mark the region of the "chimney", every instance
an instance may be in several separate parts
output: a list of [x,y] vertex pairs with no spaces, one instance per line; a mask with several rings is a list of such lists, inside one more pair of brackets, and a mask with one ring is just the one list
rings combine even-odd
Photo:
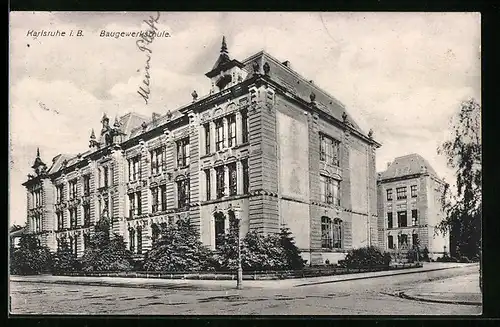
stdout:
[[289,61],[288,60],[281,63],[283,64],[283,65],[289,68],[291,68],[291,65]]

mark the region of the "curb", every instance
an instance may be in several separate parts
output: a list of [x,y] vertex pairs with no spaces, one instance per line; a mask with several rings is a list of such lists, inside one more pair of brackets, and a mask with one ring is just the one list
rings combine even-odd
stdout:
[[448,269],[463,268],[463,266],[455,266],[453,267],[448,267],[438,268],[420,271],[416,271],[406,272],[404,271],[396,273],[388,274],[384,274],[372,276],[358,277],[328,281],[303,284],[296,285],[293,287],[301,287],[305,286],[316,285],[332,283],[357,280],[364,279],[368,279],[385,277],[399,275],[411,274],[418,273],[422,273],[436,271],[444,270]]
[[397,296],[405,299],[419,301],[423,302],[438,303],[450,304],[467,305],[473,305],[475,306],[482,305],[482,302],[470,301],[463,301],[443,300],[433,299],[416,296],[406,294],[408,293],[400,292]]

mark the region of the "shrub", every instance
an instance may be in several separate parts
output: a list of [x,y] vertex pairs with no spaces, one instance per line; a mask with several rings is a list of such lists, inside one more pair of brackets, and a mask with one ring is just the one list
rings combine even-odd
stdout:
[[121,235],[114,234],[112,238],[110,236],[109,223],[107,219],[103,218],[96,224],[94,232],[90,240],[88,249],[87,247],[81,260],[82,270],[87,271],[109,271],[118,270],[125,271],[132,270],[132,254],[127,250],[126,245]]
[[72,249],[70,248],[66,238],[62,238],[60,242],[59,247],[56,253],[54,261],[54,265],[53,272],[72,271],[76,271],[80,269],[80,263],[72,252]]
[[53,255],[47,247],[41,246],[37,237],[31,234],[25,234],[21,236],[18,248],[10,252],[10,274],[28,275],[44,273],[50,273],[53,267]]
[[373,246],[368,246],[370,247],[365,247],[351,250],[346,256],[344,260],[338,262],[345,268],[366,268],[378,266],[383,266],[388,267],[391,261],[390,253],[387,252],[383,253],[378,248]]
[[197,231],[194,229],[189,220],[178,220],[174,226],[162,226],[160,237],[153,245],[151,249],[145,256],[143,266],[146,271],[196,271],[205,270],[213,263],[211,251],[200,242]]

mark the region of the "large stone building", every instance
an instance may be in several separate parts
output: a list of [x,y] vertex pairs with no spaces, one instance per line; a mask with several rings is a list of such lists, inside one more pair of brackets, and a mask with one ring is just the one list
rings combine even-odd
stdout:
[[444,217],[441,201],[445,183],[441,180],[428,162],[421,156],[416,153],[395,158],[393,162],[388,164],[386,170],[378,174],[378,215],[379,245],[386,250],[393,252],[403,251],[411,248],[418,243],[421,250],[427,247],[431,259],[440,256],[449,249],[449,235],[443,235],[435,232],[435,228]]
[[73,156],[61,154],[55,157],[50,167],[45,166],[38,154],[33,168],[36,172],[26,181],[28,208],[28,224],[30,231],[38,235],[43,243],[56,250],[60,237],[66,237],[76,253],[82,255],[96,221],[103,216],[109,216],[113,232],[123,235],[130,249],[136,253],[145,253],[158,235],[159,225],[188,217],[199,231],[202,242],[214,249],[218,246],[216,236],[226,232],[236,210],[240,211],[242,234],[252,230],[273,234],[284,226],[290,228],[305,259],[312,264],[338,261],[348,249],[378,243],[377,226],[375,152],[380,145],[358,127],[340,102],[290,68],[289,62],[283,62],[262,51],[242,61],[230,59],[224,38],[220,55],[213,68],[206,74],[212,85],[209,95],[198,97],[194,91],[192,102],[174,111],[145,117],[132,113],[116,119],[112,125],[105,114],[102,119],[102,129],[97,137],[92,130],[89,150]]

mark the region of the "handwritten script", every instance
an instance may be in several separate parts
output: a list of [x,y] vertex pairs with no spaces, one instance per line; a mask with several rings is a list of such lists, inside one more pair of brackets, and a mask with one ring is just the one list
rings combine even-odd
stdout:
[[136,43],[137,46],[140,51],[145,53],[147,58],[144,71],[144,78],[141,85],[137,91],[137,92],[144,100],[147,105],[148,103],[150,92],[150,76],[149,72],[150,68],[150,63],[152,51],[149,46],[155,40],[156,34],[158,30],[155,24],[157,23],[160,17],[160,13],[158,11],[156,18],[150,15],[149,19],[143,21],[150,27],[145,33],[141,35],[141,39],[137,40]]

